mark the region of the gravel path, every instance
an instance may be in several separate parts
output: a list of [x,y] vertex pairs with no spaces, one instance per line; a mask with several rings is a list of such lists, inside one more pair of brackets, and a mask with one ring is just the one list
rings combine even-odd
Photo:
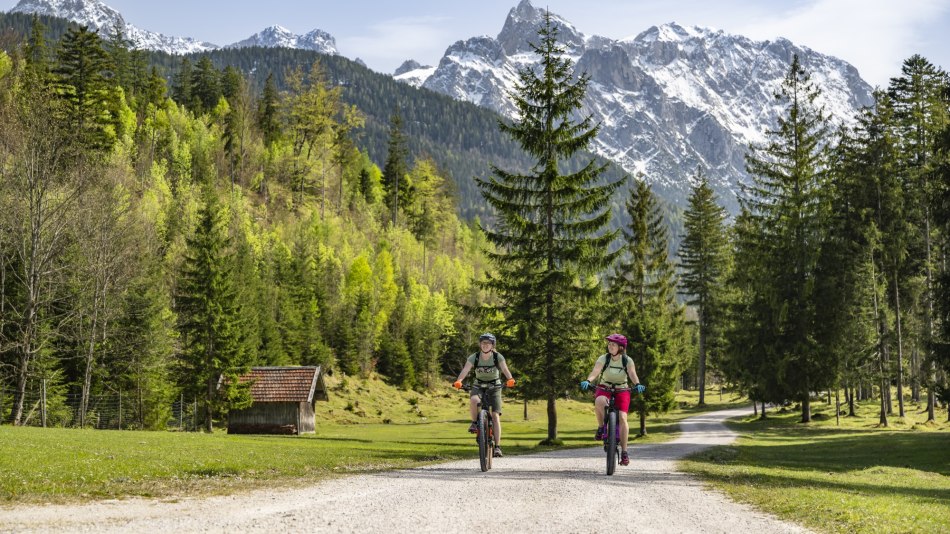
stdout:
[[602,446],[497,459],[491,472],[480,473],[477,460],[458,461],[414,469],[348,477],[300,489],[261,491],[224,497],[179,500],[174,502],[134,499],[91,504],[0,509],[0,532],[54,531],[59,532],[265,532],[493,532],[719,532],[726,533],[807,532],[803,529],[730,501],[721,494],[704,488],[697,479],[674,470],[677,459],[707,447],[729,443],[737,437],[721,423],[728,418],[746,414],[749,410],[726,410],[692,417],[681,422],[682,436],[673,442],[631,447],[631,465],[618,467],[615,476],[605,477]]

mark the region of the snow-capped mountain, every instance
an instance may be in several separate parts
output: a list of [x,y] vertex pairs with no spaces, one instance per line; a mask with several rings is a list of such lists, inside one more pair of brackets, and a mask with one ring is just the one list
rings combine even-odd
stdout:
[[414,60],[410,59],[401,64],[393,73],[393,77],[397,80],[404,82],[417,88],[436,71],[436,67],[421,64]]
[[[591,77],[583,111],[602,124],[593,150],[616,163],[632,174],[640,174],[674,200],[683,201],[697,167],[701,167],[732,210],[738,183],[747,180],[744,158],[749,143],[764,141],[764,132],[773,127],[781,111],[773,99],[796,53],[822,91],[821,103],[837,124],[851,122],[860,107],[872,103],[871,88],[849,63],[782,40],[759,42],[707,28],[685,28],[673,23],[647,29],[633,38],[618,40],[581,34],[571,23],[551,14],[559,29],[559,38],[579,73],[585,72]],[[447,49],[437,68],[409,70],[396,77],[401,80],[423,80],[420,86],[495,110],[512,119],[517,111],[506,94],[516,86],[518,69],[535,66],[538,60],[527,43],[537,41],[537,30],[543,21],[544,10],[535,8],[529,0],[524,0],[510,11],[498,38],[484,36],[456,42]]]
[[119,12],[97,0],[21,0],[10,12],[44,15],[67,19],[100,31],[104,37],[109,36],[117,27],[122,28],[127,38],[132,42],[134,47],[151,50],[162,51],[173,54],[181,54],[216,49],[217,45],[184,37],[172,37],[141,29],[126,22]]
[[[134,47],[176,54],[183,54],[218,49],[218,45],[185,37],[172,37],[141,29],[125,21],[120,12],[97,0],[21,0],[10,12],[44,15],[64,18],[100,31],[103,37],[109,36],[116,27],[122,28]],[[327,54],[337,54],[335,37],[317,28],[304,35],[296,35],[284,28],[275,25],[267,28],[249,38],[227,46],[229,48],[236,48],[253,46],[297,48],[311,50]]]
[[327,54],[337,54],[335,38],[322,30],[315,29],[305,35],[296,35],[289,30],[278,25],[273,25],[253,35],[247,39],[228,45],[227,48],[238,48],[255,46],[268,47],[280,47],[312,50]]

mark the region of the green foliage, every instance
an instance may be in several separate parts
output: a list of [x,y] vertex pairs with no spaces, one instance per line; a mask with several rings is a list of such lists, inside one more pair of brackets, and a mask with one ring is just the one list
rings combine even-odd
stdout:
[[110,104],[115,97],[106,76],[110,68],[108,56],[102,46],[102,42],[97,32],[90,31],[84,26],[77,30],[68,30],[58,49],[56,66],[52,69],[56,91],[64,103],[65,122],[79,138],[81,144],[89,149],[103,151],[110,149],[116,138],[116,117],[109,110]]
[[[736,262],[745,265],[756,264],[751,290],[758,305],[745,308],[748,313],[737,321],[756,325],[759,332],[762,350],[749,356],[771,358],[778,380],[771,385],[758,384],[774,398],[803,398],[803,420],[808,420],[808,393],[831,385],[837,365],[833,354],[822,352],[816,344],[817,285],[815,279],[822,247],[829,245],[827,238],[828,203],[824,192],[829,176],[829,139],[827,119],[815,102],[820,93],[795,56],[777,99],[787,110],[779,119],[778,130],[769,131],[766,145],[754,148],[746,158],[752,182],[742,202],[747,211],[745,215],[754,246],[742,250],[751,254]],[[782,389],[777,391],[772,388],[779,383]]]
[[182,381],[190,385],[191,391],[201,395],[205,413],[205,429],[211,432],[213,413],[227,407],[243,408],[250,404],[246,385],[238,384],[237,377],[247,372],[249,361],[241,343],[241,325],[228,240],[221,211],[214,193],[208,190],[205,194],[194,236],[187,239],[188,249],[182,264],[176,301],[184,347],[180,369]]
[[521,119],[512,125],[500,123],[501,129],[519,143],[534,161],[531,173],[520,174],[495,166],[493,178],[478,181],[484,198],[498,212],[497,224],[485,233],[497,250],[491,256],[498,271],[487,280],[487,286],[497,294],[504,321],[507,356],[525,373],[535,378],[524,387],[529,397],[547,399],[549,420],[548,440],[557,440],[556,398],[573,383],[581,363],[577,351],[591,341],[595,319],[592,306],[600,291],[595,276],[608,267],[615,256],[607,251],[617,233],[605,231],[610,219],[609,198],[622,182],[596,185],[606,168],[592,160],[578,172],[563,174],[562,164],[593,141],[598,130],[589,116],[576,122],[572,118],[581,105],[589,79],[586,75],[574,78],[572,61],[564,56],[564,49],[557,41],[558,29],[548,13],[538,33],[540,44],[531,47],[540,57],[539,75],[527,68],[519,72],[519,83],[513,95]]
[[625,205],[631,222],[623,231],[624,243],[621,249],[622,256],[615,273],[610,282],[610,303],[607,308],[606,324],[628,336],[629,342],[627,350],[635,362],[638,378],[647,388],[644,394],[634,396],[633,404],[640,413],[640,432],[646,434],[646,412],[657,414],[666,412],[672,407],[676,380],[685,351],[685,332],[682,306],[675,300],[676,284],[673,265],[669,257],[669,237],[656,199],[650,187],[642,180],[638,180]]
[[687,304],[694,306],[696,310],[699,336],[697,377],[701,404],[705,402],[703,393],[705,389],[706,369],[710,359],[715,360],[723,348],[722,336],[726,323],[724,306],[726,302],[725,283],[729,268],[728,236],[725,226],[726,211],[718,204],[717,199],[700,169],[697,173],[696,181],[689,198],[689,205],[685,213],[684,236],[679,251],[681,274],[681,294],[685,296]]

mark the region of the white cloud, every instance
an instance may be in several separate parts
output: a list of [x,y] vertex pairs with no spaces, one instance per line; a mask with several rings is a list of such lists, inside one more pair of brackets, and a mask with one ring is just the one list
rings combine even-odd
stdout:
[[815,0],[779,13],[774,12],[751,20],[743,26],[735,28],[736,32],[755,39],[772,39],[786,37],[798,45],[803,45],[822,53],[842,58],[857,67],[862,77],[873,85],[886,86],[889,78],[899,74],[902,61],[911,55],[920,52],[924,42],[922,28],[940,19],[950,8],[946,0],[905,0],[898,2],[886,0]]
[[[358,57],[382,71],[391,72],[406,59],[415,59],[421,62],[436,60],[448,44],[457,40],[458,36],[453,36],[444,23],[445,19],[441,17],[401,17],[375,23],[367,28],[368,33],[337,38],[338,49],[342,55],[353,58]],[[429,57],[434,53],[436,58]]]

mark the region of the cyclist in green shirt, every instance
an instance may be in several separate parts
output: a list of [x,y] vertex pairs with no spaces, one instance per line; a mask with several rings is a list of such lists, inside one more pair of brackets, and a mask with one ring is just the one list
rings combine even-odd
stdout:
[[[507,377],[506,387],[514,387],[515,382],[507,366],[504,356],[496,351],[496,337],[490,333],[484,333],[479,338],[479,352],[470,355],[453,386],[457,389],[462,388],[462,381],[474,367],[474,380],[471,388],[470,411],[472,422],[469,428],[469,432],[474,433],[477,429],[478,405],[481,389],[501,385],[500,373]],[[502,412],[502,401],[501,388],[499,387],[489,394],[489,400],[494,408],[493,415],[493,424],[495,445],[494,452],[494,457],[502,457],[502,453],[500,448],[501,434],[500,416]]]

